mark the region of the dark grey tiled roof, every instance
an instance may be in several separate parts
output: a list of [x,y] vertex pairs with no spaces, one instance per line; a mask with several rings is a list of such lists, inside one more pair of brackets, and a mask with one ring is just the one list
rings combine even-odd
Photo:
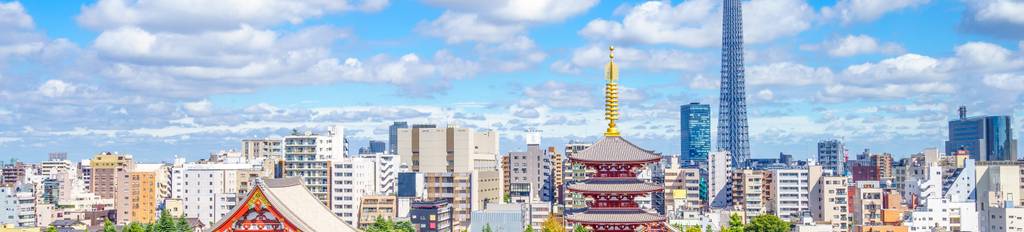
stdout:
[[640,223],[666,221],[665,217],[638,209],[624,210],[605,210],[591,209],[587,211],[566,216],[566,220],[573,222],[583,222],[606,223]]
[[647,162],[656,161],[661,159],[661,155],[652,151],[641,148],[635,145],[621,137],[617,136],[606,136],[588,148],[580,152],[571,155],[570,158],[576,161],[605,162],[613,162],[617,161],[624,162]]
[[662,186],[646,183],[636,179],[614,180],[591,179],[581,183],[573,184],[568,187],[569,191],[586,192],[649,192],[660,191],[664,189]]

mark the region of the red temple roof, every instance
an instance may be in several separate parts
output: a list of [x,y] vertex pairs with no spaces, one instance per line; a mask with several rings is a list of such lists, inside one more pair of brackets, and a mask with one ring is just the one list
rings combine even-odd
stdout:
[[581,183],[574,184],[569,186],[568,189],[575,192],[602,192],[625,193],[646,193],[664,190],[662,186],[644,182],[634,178],[632,179],[596,179],[592,178]]
[[247,198],[241,202],[220,221],[214,224],[212,231],[219,232],[260,231],[325,231],[353,232],[359,231],[343,221],[334,214],[304,187],[300,177],[279,179],[265,179],[261,181],[257,181],[257,185],[250,191]]
[[579,162],[653,162],[661,159],[661,155],[652,151],[641,148],[619,136],[606,136],[588,148],[577,153],[571,155],[570,159]]
[[661,222],[666,220],[666,217],[639,209],[606,210],[591,209],[584,212],[574,214],[566,216],[566,220],[571,222],[592,223],[612,223],[635,224],[641,224],[653,222]]

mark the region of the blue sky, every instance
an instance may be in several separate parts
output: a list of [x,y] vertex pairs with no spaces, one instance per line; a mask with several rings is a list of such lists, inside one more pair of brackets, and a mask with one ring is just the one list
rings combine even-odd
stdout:
[[[615,45],[624,88],[622,130],[628,139],[665,154],[679,153],[678,107],[682,104],[699,101],[717,107],[721,14],[720,1],[603,1],[593,0],[483,1],[441,0],[409,1],[164,1],[101,0],[97,1],[0,1],[0,145],[1,157],[38,161],[50,152],[67,152],[77,160],[102,151],[126,152],[146,162],[165,161],[176,155],[199,159],[219,150],[238,149],[241,138],[281,136],[292,129],[323,131],[327,125],[342,124],[355,149],[371,139],[384,140],[390,121],[447,124],[500,131],[503,151],[523,149],[522,131],[532,128],[544,130],[544,145],[561,147],[567,140],[593,141],[605,127],[601,116],[602,64],[607,61],[607,46]],[[942,148],[948,122],[959,105],[966,105],[972,114],[1013,115],[1016,128],[1024,124],[1024,3],[1010,0],[840,0],[836,1],[744,0],[747,84],[753,156],[768,157],[783,152],[810,159],[820,139],[843,138],[853,153],[866,149],[903,156],[931,147]]]

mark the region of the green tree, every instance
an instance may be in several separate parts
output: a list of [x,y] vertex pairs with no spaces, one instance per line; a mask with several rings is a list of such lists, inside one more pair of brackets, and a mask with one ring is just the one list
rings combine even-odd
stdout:
[[693,225],[691,226],[687,226],[685,230],[681,230],[681,231],[688,232],[701,232],[701,229],[699,225]]
[[486,224],[482,230],[482,232],[493,232],[493,231],[489,223],[487,224]]
[[46,232],[58,232],[58,231],[55,227],[51,226],[47,228]]
[[532,228],[532,224],[528,224],[526,228],[524,228],[524,232],[533,232],[535,231],[533,227]]
[[378,217],[373,224],[372,224],[363,231],[368,232],[415,232],[411,223],[407,221],[395,222],[390,219],[385,220],[384,218]]
[[565,230],[564,225],[563,225],[561,220],[557,218],[553,214],[549,214],[548,218],[543,222],[542,227],[542,231],[545,232],[565,232]]
[[685,226],[681,225],[683,224],[674,223],[670,225],[675,229],[679,231],[685,231]]
[[510,194],[506,193],[505,195],[504,193],[503,199],[504,203],[511,203],[511,199]]
[[193,229],[186,219],[183,217],[178,217],[176,221],[176,226],[178,231],[183,232],[191,232],[194,230]]
[[400,221],[395,224],[396,231],[401,232],[415,232],[414,228],[410,221]]
[[154,230],[158,232],[175,232],[179,231],[173,217],[169,213],[169,212],[165,210],[161,212],[160,216],[154,226]]
[[103,232],[117,232],[116,228],[112,222],[109,219],[105,219],[103,228]]
[[133,222],[129,224],[122,229],[122,232],[145,232],[145,229],[142,224],[136,223],[137,222]]
[[580,225],[576,225],[575,227],[574,225],[573,232],[589,232],[586,228]]
[[784,221],[774,215],[767,214],[763,214],[753,218],[750,223],[746,226],[745,231],[750,232],[785,232],[790,231],[790,223]]
[[730,216],[730,220],[729,225],[727,228],[723,228],[722,232],[744,232],[745,230],[744,225],[742,221],[742,218],[737,214],[733,214],[731,215]]

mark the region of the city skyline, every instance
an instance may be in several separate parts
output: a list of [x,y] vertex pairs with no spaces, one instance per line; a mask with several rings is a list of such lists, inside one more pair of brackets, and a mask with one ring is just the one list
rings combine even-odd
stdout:
[[[393,122],[455,124],[474,129],[496,129],[501,137],[501,153],[526,150],[523,136],[527,129],[544,130],[542,145],[560,147],[572,139],[595,142],[605,126],[601,116],[602,69],[608,45],[616,46],[616,62],[621,65],[622,109],[619,130],[639,145],[671,156],[680,151],[679,106],[696,101],[718,109],[722,1],[698,0],[668,2],[550,1],[533,5],[447,1],[402,2],[381,0],[328,3],[273,1],[225,15],[231,1],[197,9],[171,1],[142,2],[105,0],[56,3],[7,1],[0,3],[0,68],[0,148],[8,157],[37,162],[51,152],[67,152],[72,159],[84,159],[105,151],[128,153],[145,162],[169,161],[174,154],[197,160],[219,150],[240,149],[241,139],[285,136],[294,129],[324,132],[328,125],[342,124],[353,155],[370,140],[388,141],[388,127]],[[899,0],[884,6],[859,5],[856,1],[743,0],[751,158],[773,157],[781,151],[802,159],[816,157],[817,141],[841,137],[852,154],[865,148],[904,157],[928,147],[943,148],[949,121],[957,118],[957,106],[966,105],[971,115],[1009,115],[1018,129],[1024,124],[1024,18],[1011,11],[1024,6],[1024,2]],[[717,122],[718,111],[712,111],[712,122]]]

